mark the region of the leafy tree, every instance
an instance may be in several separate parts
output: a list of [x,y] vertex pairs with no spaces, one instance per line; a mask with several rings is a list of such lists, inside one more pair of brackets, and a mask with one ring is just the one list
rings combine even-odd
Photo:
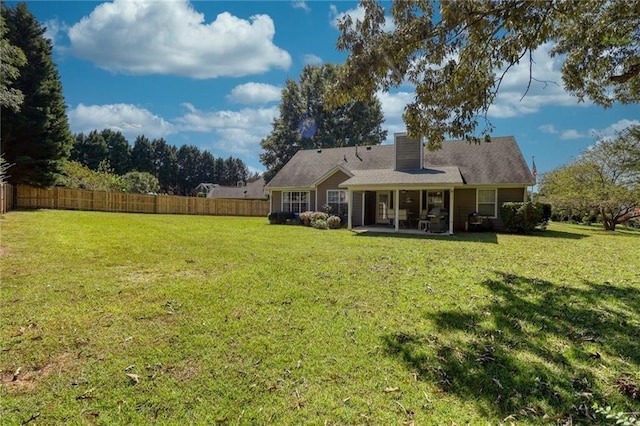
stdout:
[[356,102],[349,102],[330,108],[325,103],[325,97],[338,78],[339,67],[329,64],[318,66],[305,66],[298,82],[288,79],[282,93],[279,118],[274,121],[272,132],[260,142],[263,149],[260,160],[268,169],[264,176],[268,182],[290,159],[300,149],[341,147],[346,146],[380,144],[385,138],[387,133],[380,128],[383,118],[380,104],[374,94],[363,96]]
[[[329,104],[336,105],[355,99],[367,99],[379,90],[387,91],[407,82],[415,86],[414,100],[406,106],[403,117],[410,135],[417,137],[427,136],[430,149],[438,149],[446,135],[457,138],[470,137],[478,126],[478,120],[484,118],[486,125],[481,133],[488,137],[492,129],[486,114],[500,88],[501,82],[512,67],[522,61],[531,65],[534,50],[548,42],[552,43],[551,56],[563,55],[562,80],[566,89],[581,101],[587,98],[607,108],[615,102],[632,103],[640,101],[640,0],[603,0],[513,1],[500,0],[447,1],[395,0],[390,9],[395,29],[385,32],[385,12],[382,6],[373,0],[362,0],[365,13],[362,23],[347,16],[339,25],[342,33],[337,44],[338,49],[349,52],[340,80],[329,94]],[[530,73],[530,84],[537,78]]]
[[110,129],[103,129],[101,134],[106,144],[108,151],[108,156],[109,162],[115,173],[122,175],[130,171],[131,171],[131,148],[127,140],[121,132]]
[[157,178],[148,172],[131,171],[125,174],[122,178],[122,180],[126,188],[127,192],[144,194],[153,193],[157,193],[160,189],[160,185]]
[[93,170],[86,166],[76,161],[68,161],[63,166],[62,173],[57,179],[57,185],[71,188],[75,188],[99,191],[126,191],[126,185],[123,181],[122,177],[113,173],[109,168],[106,161],[99,166],[97,170]]
[[97,170],[102,161],[108,160],[109,154],[108,146],[103,136],[97,130],[93,130],[87,135],[80,133],[75,136],[75,142],[71,150],[70,160],[78,162],[92,170]]
[[635,126],[618,133],[617,137],[612,140],[602,138],[591,148],[585,151],[573,162],[543,175],[540,184],[539,194],[556,208],[583,212],[597,211],[602,219],[605,229],[613,231],[618,223],[640,216],[640,126]]
[[11,8],[2,3],[2,14],[7,27],[6,42],[24,51],[27,62],[19,70],[19,74],[13,82],[13,88],[25,95],[20,111],[9,108],[2,111],[0,127],[3,148],[6,161],[14,164],[9,182],[14,183],[23,183],[39,186],[48,186],[54,183],[67,157],[73,142],[73,136],[69,129],[59,75],[52,59],[52,46],[50,41],[43,36],[45,30],[28,10],[24,3],[19,3],[15,8]]
[[214,183],[214,178],[216,163],[216,158],[208,151],[204,151],[199,159],[199,163],[197,167],[198,172],[197,183]]
[[2,77],[0,80],[0,108],[12,110],[18,112],[24,99],[24,96],[21,90],[12,87],[15,80],[19,77],[20,73],[19,69],[26,64],[26,58],[24,53],[19,47],[12,45],[5,36],[7,31],[4,15],[4,7],[0,16],[0,74]]

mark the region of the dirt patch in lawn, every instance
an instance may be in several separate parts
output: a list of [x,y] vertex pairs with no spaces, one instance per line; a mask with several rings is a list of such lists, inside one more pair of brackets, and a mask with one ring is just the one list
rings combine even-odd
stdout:
[[3,372],[0,381],[0,385],[9,389],[13,388],[29,391],[33,391],[41,380],[49,376],[54,373],[61,373],[69,370],[74,362],[75,358],[71,353],[65,353],[56,357],[40,368],[36,368],[24,371],[21,367],[12,372]]

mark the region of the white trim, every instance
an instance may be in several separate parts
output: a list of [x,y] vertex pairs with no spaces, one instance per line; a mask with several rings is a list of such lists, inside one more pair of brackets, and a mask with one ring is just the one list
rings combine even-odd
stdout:
[[352,209],[351,211],[353,196],[353,191],[349,190],[347,190],[347,206],[348,210],[347,223],[347,227],[350,231],[353,227],[352,214]]
[[450,194],[449,201],[449,235],[453,235],[454,223],[454,197],[455,189],[450,187],[449,192],[449,196]]
[[[476,197],[475,208],[476,212],[479,212],[479,191],[494,191],[495,196],[494,201],[494,214],[489,218],[496,219],[497,219],[498,199],[498,188],[496,187],[479,187],[481,188],[476,188]],[[482,203],[485,204],[489,204],[487,203]]]
[[[362,194],[362,198],[361,215],[361,224],[364,225],[365,219],[365,196],[366,194],[363,190]],[[376,216],[377,214],[377,208],[376,210]]]

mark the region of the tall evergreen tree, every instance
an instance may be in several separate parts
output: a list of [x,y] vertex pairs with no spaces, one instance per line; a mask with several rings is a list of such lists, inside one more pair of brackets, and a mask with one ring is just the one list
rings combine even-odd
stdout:
[[149,172],[155,176],[155,171],[153,163],[153,151],[150,140],[142,134],[135,139],[131,155],[132,161],[132,169],[141,172]]
[[151,144],[153,154],[152,159],[154,168],[152,173],[156,176],[160,184],[162,190],[169,193],[173,193],[177,192],[177,172],[176,168],[177,160],[177,150],[175,146],[169,144],[162,138],[158,139],[154,139]]
[[13,84],[20,74],[19,68],[26,64],[26,58],[23,51],[19,48],[11,44],[6,37],[7,30],[4,15],[4,8],[0,16],[0,104],[0,108],[8,108],[18,112],[25,97],[20,90],[13,87]]
[[27,63],[19,69],[20,74],[15,80],[13,87],[25,96],[20,111],[9,109],[3,111],[1,118],[2,147],[6,161],[13,164],[9,181],[13,183],[23,183],[39,186],[48,186],[53,184],[61,170],[63,162],[67,159],[74,140],[68,124],[62,89],[56,66],[52,58],[52,43],[44,35],[45,29],[28,10],[23,2],[12,8],[2,3],[2,12],[7,28],[6,38],[10,44],[19,48],[25,53]]
[[108,159],[109,152],[107,144],[101,133],[96,130],[92,130],[87,136],[82,133],[76,135],[74,144],[72,148],[70,158],[72,161],[76,161],[92,170],[97,170],[101,162]]
[[108,151],[108,159],[113,172],[120,175],[123,175],[131,171],[131,148],[127,140],[121,132],[110,129],[103,129],[101,134],[105,141]]
[[381,127],[383,119],[380,102],[373,94],[362,101],[346,103],[335,107],[328,107],[324,100],[328,92],[338,79],[340,68],[330,63],[319,66],[305,66],[298,82],[288,80],[282,92],[282,100],[280,106],[280,116],[273,122],[273,130],[261,143],[263,150],[260,161],[269,169],[265,174],[265,180],[269,181],[299,149],[340,147],[345,146],[380,144],[385,138],[387,133]]

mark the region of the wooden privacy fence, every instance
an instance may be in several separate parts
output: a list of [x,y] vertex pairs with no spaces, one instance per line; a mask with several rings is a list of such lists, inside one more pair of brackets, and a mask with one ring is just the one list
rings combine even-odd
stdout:
[[0,214],[3,214],[13,209],[15,203],[14,196],[14,189],[13,185],[7,184],[0,184]]
[[179,214],[240,216],[267,216],[269,212],[269,202],[265,200],[219,199],[162,195],[152,195],[112,192],[95,191],[57,187],[41,189],[23,185],[18,185],[15,206],[19,208],[80,210],[137,213]]

